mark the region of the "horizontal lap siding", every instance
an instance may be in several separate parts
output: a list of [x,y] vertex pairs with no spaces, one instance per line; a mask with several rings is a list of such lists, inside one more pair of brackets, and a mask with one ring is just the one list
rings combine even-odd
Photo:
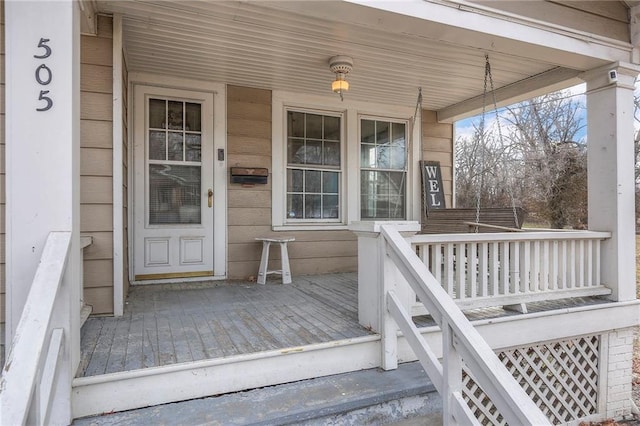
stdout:
[[629,42],[630,36],[628,26],[629,21],[628,14],[628,8],[620,1],[570,1],[558,0],[536,1],[504,1],[486,0],[480,1],[472,0],[472,2],[511,13],[582,31],[588,32],[625,42]]
[[84,250],[84,303],[93,306],[93,314],[105,314],[113,312],[113,189],[112,113],[112,18],[100,16],[98,22],[98,33],[96,37],[82,35],[81,42],[81,158],[80,162],[81,184],[81,234],[93,236],[93,244]]
[[[268,184],[251,187],[228,183],[228,253],[230,278],[245,278],[257,275],[262,248],[261,243],[255,241],[256,237],[275,235],[271,228],[272,196],[271,186],[273,173],[284,172],[271,170],[271,92],[267,90],[231,86],[227,87],[227,146],[229,167],[264,167],[270,170]],[[349,231],[296,231],[278,233],[296,238],[295,242],[289,244],[289,252],[292,274],[296,275],[335,272],[355,271],[357,266],[357,250],[355,236]],[[271,258],[277,267],[280,258],[278,247],[272,247]]]
[[436,112],[424,110],[422,114],[422,160],[433,161],[439,161],[441,169],[446,206],[452,208],[453,180],[453,125],[451,124],[437,122]]

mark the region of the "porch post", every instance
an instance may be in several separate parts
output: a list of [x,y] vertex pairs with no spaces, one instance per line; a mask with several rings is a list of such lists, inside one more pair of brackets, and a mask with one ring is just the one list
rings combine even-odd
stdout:
[[80,294],[79,259],[80,255],[79,232],[79,205],[80,39],[78,2],[73,0],[5,1],[6,66],[6,311],[6,341],[9,348],[23,309],[49,231],[72,231],[72,239],[65,280],[69,294],[64,307],[56,312],[53,320],[64,325],[64,340],[70,342],[70,352],[64,352],[62,356],[71,364],[64,368],[72,378],[79,360],[79,309]]
[[634,140],[634,103],[633,94],[635,79],[640,70],[637,65],[618,63],[586,72],[582,77],[587,83],[588,163],[588,198],[589,202],[588,223],[591,230],[608,231],[612,232],[612,238],[603,242],[601,261],[602,283],[612,289],[612,299],[619,301],[633,300],[636,296],[635,275],[635,217]]
[[394,277],[396,295],[406,304],[405,308],[410,312],[413,304],[410,299],[415,297],[409,286],[396,270],[394,274],[384,268],[384,255],[380,241],[380,225],[393,225],[405,237],[409,237],[415,234],[420,228],[420,223],[412,221],[363,221],[351,223],[350,228],[358,237],[358,315],[359,323],[377,333],[381,333],[384,325],[383,315],[386,311],[384,296],[385,286],[384,278]]

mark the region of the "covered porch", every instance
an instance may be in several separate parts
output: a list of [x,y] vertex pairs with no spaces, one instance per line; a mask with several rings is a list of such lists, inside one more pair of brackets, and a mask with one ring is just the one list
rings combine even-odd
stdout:
[[[44,18],[33,26],[30,17],[41,13],[32,4],[16,2],[7,7],[8,67],[6,160],[11,178],[7,180],[7,342],[17,341],[8,358],[14,369],[6,381],[21,382],[16,367],[29,372],[28,386],[1,398],[4,406],[12,406],[11,419],[66,422],[81,416],[212,395],[367,368],[394,369],[399,362],[420,359],[446,400],[444,418],[462,422],[495,411],[476,384],[486,380],[491,398],[513,419],[542,419],[559,423],[629,414],[628,358],[638,317],[633,268],[633,148],[633,92],[638,62],[629,2],[617,2],[611,8],[573,7],[545,1],[543,17],[530,7],[513,11],[476,2],[438,1],[225,2],[65,1],[45,9],[66,25],[53,25]],[[446,205],[453,206],[453,121],[482,111],[485,53],[491,57],[499,106],[586,81],[589,131],[589,232],[562,235],[414,236],[423,213],[419,160],[440,161]],[[32,64],[13,60],[28,48],[14,40],[40,40],[35,28],[61,32],[68,28],[49,63],[50,46],[44,40],[30,57],[48,59],[39,73],[56,65],[56,76],[68,75],[57,91],[70,95],[45,116],[19,96],[19,89],[31,90]],[[255,238],[287,234],[296,239],[289,247],[294,284],[260,286],[247,280],[257,272],[261,252]],[[328,59],[337,55],[350,55],[354,63],[348,93],[332,94]],[[233,181],[232,167],[267,174],[259,183]],[[91,305],[94,316],[80,328],[80,305]],[[93,237],[81,258],[80,233]],[[46,132],[57,123],[68,124],[57,136]],[[580,372],[568,375],[567,353]],[[597,23],[584,27],[585,15]],[[44,168],[44,157],[57,159]],[[42,183],[57,183],[43,192]]]

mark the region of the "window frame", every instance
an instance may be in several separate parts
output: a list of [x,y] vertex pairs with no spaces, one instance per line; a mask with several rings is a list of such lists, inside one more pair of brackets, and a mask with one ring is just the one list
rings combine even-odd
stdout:
[[[358,173],[360,185],[358,187],[358,216],[360,221],[405,221],[410,215],[409,201],[410,197],[409,188],[411,157],[412,159],[411,151],[410,120],[377,115],[360,114],[358,117]],[[405,162],[404,169],[383,168],[373,167],[363,167],[361,154],[362,138],[362,120],[367,120],[377,122],[404,124],[405,128]],[[404,192],[403,196],[405,200],[403,218],[362,218],[362,204],[363,194],[361,190],[361,177],[363,171],[384,172],[403,172],[405,176]]]
[[[336,224],[343,224],[345,212],[343,206],[344,193],[346,190],[344,183],[345,147],[345,137],[344,114],[343,112],[328,111],[286,106],[284,113],[285,124],[284,159],[284,168],[285,190],[284,195],[285,211],[284,223],[288,225],[321,224],[325,223]],[[339,140],[340,162],[339,166],[335,166],[320,164],[290,164],[288,158],[289,158],[288,145],[289,140],[288,129],[288,118],[289,112],[318,115],[325,117],[335,117],[340,119]],[[303,170],[335,172],[339,172],[338,191],[338,218],[290,218],[287,214],[287,199],[289,191],[286,185],[288,173],[290,169]],[[307,192],[303,188],[302,195]],[[321,197],[325,194],[321,191],[320,195]],[[324,138],[320,139],[324,142]]]
[[[422,128],[419,114],[414,124],[415,106],[400,106],[353,100],[346,96],[343,102],[335,95],[316,95],[274,90],[272,96],[272,171],[271,175],[272,193],[272,210],[271,227],[272,231],[333,230],[348,230],[350,223],[360,221],[360,143],[359,138],[360,116],[377,117],[381,120],[407,122],[408,153],[406,197],[406,220],[420,221],[420,178],[418,162],[421,158],[421,136]],[[302,222],[292,223],[286,221],[286,179],[287,159],[286,154],[287,134],[287,108],[314,113],[342,114],[341,164],[342,176],[340,186],[341,218],[340,222]]]

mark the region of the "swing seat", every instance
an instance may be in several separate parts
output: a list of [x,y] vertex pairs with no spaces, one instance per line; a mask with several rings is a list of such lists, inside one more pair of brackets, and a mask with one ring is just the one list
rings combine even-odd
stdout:
[[521,207],[515,207],[517,218],[517,223],[514,217],[514,208],[509,207],[505,208],[480,208],[479,222],[476,220],[476,208],[459,208],[437,209],[431,210],[427,212],[427,216],[423,219],[421,233],[428,234],[453,233],[471,233],[476,232],[476,226],[479,233],[516,231],[520,230],[525,219],[528,213]]

